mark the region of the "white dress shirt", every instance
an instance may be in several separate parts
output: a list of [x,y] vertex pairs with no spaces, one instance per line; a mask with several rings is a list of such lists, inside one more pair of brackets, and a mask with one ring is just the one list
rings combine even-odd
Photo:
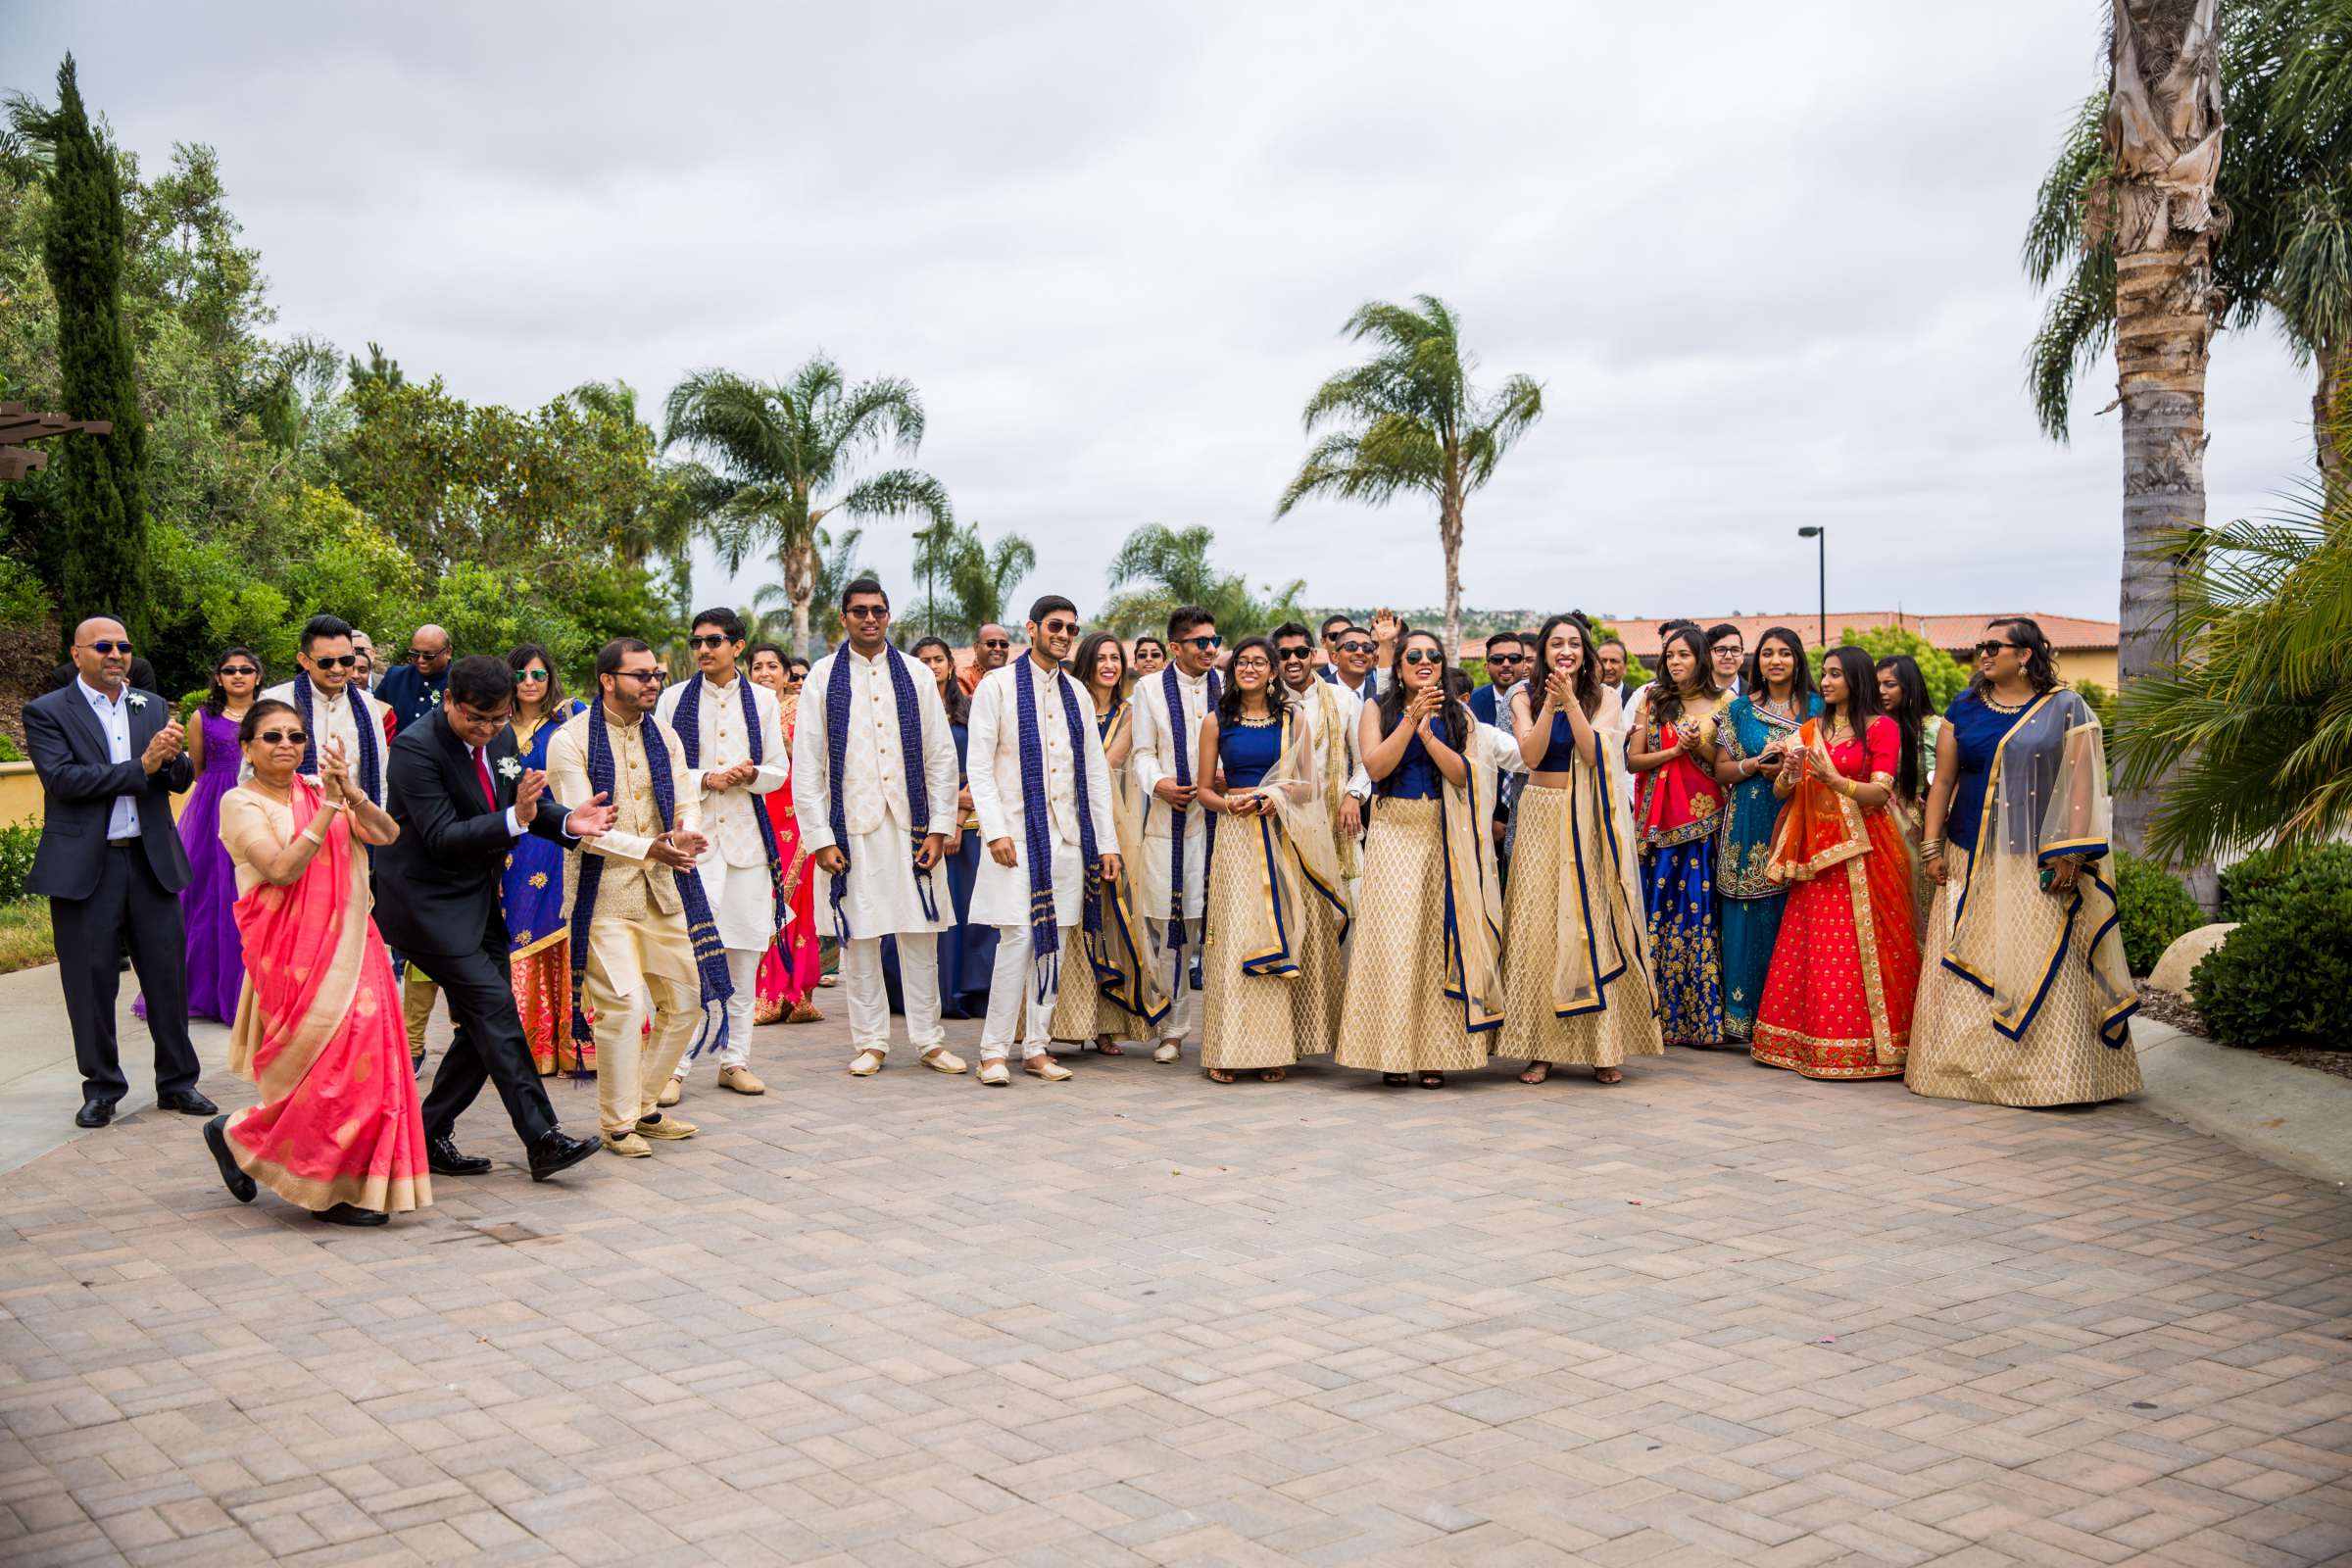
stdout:
[[[111,761],[118,764],[133,760],[129,731],[129,700],[131,690],[126,683],[119,695],[111,699],[77,675],[76,681],[107,738]],[[138,796],[125,793],[112,798],[108,826],[108,840],[139,837]]]
[[[388,773],[389,744],[383,725],[384,707],[370,695],[348,683],[341,693],[330,696],[314,684],[311,694],[311,722],[318,732],[312,737],[315,754],[322,754],[326,740],[339,740],[355,785],[361,781],[359,726],[363,719],[371,725],[380,765],[374,804],[383,806],[384,780]],[[301,711],[296,702],[296,681],[311,679],[307,672],[259,694],[262,698],[281,701]],[[305,776],[318,784],[319,776],[315,770]]]

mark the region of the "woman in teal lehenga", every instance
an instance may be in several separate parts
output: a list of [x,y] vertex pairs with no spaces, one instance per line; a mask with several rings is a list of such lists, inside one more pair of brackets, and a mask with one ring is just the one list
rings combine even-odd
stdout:
[[1788,890],[1765,875],[1780,804],[1772,789],[1782,749],[1804,721],[1821,711],[1800,637],[1784,626],[1765,631],[1742,672],[1742,692],[1718,718],[1713,731],[1714,774],[1728,792],[1718,830],[1715,886],[1720,903],[1725,1037],[1742,1041],[1749,1039],[1768,974]]

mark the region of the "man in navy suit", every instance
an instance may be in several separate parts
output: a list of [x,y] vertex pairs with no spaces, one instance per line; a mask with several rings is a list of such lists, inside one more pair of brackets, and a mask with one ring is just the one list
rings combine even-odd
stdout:
[[195,1089],[201,1066],[188,1034],[183,918],[178,897],[192,873],[171,811],[170,797],[194,781],[181,728],[161,697],[128,684],[133,653],[123,625],[114,618],[96,615],[76,625],[71,657],[76,672],[72,684],[38,698],[24,709],[26,747],[44,789],[44,825],[25,891],[49,898],[60,974],[85,1094],[75,1124],[91,1128],[106,1126],[128,1086],[119,1059],[116,1019],[120,955],[126,945],[147,1004],[147,1025],[154,1042],[158,1102],[161,1108],[208,1118],[219,1108]]

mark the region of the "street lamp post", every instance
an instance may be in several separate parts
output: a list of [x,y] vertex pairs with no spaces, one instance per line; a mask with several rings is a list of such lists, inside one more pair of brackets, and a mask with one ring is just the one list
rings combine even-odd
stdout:
[[1826,525],[1804,525],[1797,530],[1800,537],[1816,539],[1819,574],[1818,628],[1819,645],[1824,648],[1828,647],[1826,623]]

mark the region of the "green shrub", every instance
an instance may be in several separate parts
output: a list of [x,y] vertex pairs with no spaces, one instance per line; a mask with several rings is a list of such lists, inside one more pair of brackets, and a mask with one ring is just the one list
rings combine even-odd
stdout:
[[37,822],[24,821],[0,827],[0,903],[24,896],[25,882],[29,876],[41,830]]
[[0,732],[0,762],[21,762],[28,760],[22,749],[13,739],[4,732]]
[[2352,856],[2309,855],[2260,892],[2243,910],[2243,922],[2219,951],[2203,960],[2191,976],[2191,997],[2216,1037],[2236,1046],[2258,1047],[2313,1040],[2341,1045],[2341,1000],[2352,991]]
[[2261,850],[2219,873],[2222,919],[2243,921],[2252,910],[2270,899],[2293,872],[2315,863],[2332,864],[2338,877],[2352,878],[2352,845],[2326,845],[2289,858],[2275,849]]
[[2121,850],[2113,858],[2111,868],[2115,878],[2122,937],[2129,966],[2133,975],[2144,975],[2151,971],[2167,948],[2179,937],[2207,923],[2205,912],[2179,879],[2163,868]]

